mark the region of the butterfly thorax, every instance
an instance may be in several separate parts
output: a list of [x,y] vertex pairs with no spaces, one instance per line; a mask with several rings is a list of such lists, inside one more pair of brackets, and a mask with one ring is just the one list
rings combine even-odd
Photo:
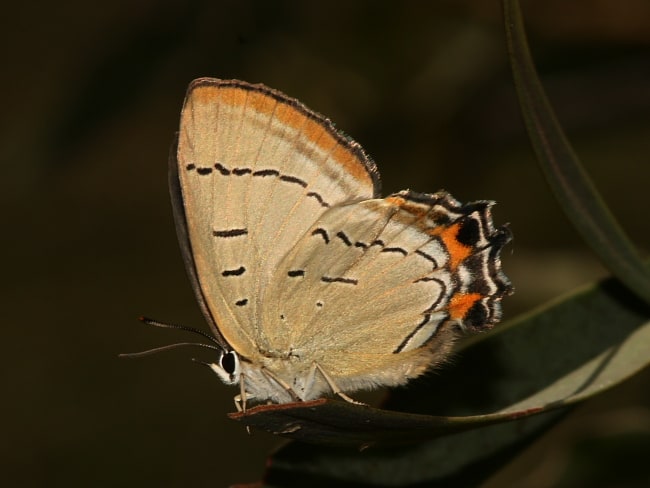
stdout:
[[280,403],[317,398],[329,388],[325,380],[317,374],[314,363],[305,360],[292,352],[278,352],[270,355],[268,351],[262,358],[254,363],[242,359],[240,381],[242,381],[247,398],[258,402],[268,400]]

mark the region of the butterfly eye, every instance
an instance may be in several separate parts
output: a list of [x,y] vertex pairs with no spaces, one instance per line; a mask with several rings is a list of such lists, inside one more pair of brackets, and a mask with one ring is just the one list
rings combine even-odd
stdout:
[[238,356],[236,352],[232,350],[228,351],[220,351],[218,363],[208,363],[209,367],[214,371],[225,384],[230,385],[238,384],[240,380],[240,364]]
[[233,351],[229,351],[223,355],[220,360],[220,364],[224,371],[230,375],[232,375],[238,370],[239,362],[235,352]]

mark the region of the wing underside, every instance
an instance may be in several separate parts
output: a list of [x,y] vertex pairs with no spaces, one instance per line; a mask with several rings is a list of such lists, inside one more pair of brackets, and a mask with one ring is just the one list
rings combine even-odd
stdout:
[[191,258],[190,274],[209,322],[218,334],[242,355],[254,354],[260,331],[260,303],[264,290],[280,261],[323,213],[344,201],[372,198],[378,191],[378,175],[375,167],[359,146],[336,131],[328,120],[309,110],[300,103],[262,85],[251,85],[243,82],[200,79],[191,85],[183,108],[177,155],[178,185],[182,200],[182,211],[176,211],[179,227],[187,232],[187,255]]
[[500,318],[500,299],[512,289],[501,271],[498,253],[509,237],[508,230],[492,228],[488,202],[478,202],[463,206],[444,192],[432,195],[402,192],[383,199],[374,199],[336,207],[323,214],[281,263],[265,297],[261,345],[277,354],[287,353],[299,357],[306,352],[337,378],[352,374],[362,376],[371,372],[389,369],[386,365],[412,362],[414,354],[422,354],[427,365],[436,362],[430,353],[441,350],[439,342],[450,342],[453,338],[447,329],[487,329]]

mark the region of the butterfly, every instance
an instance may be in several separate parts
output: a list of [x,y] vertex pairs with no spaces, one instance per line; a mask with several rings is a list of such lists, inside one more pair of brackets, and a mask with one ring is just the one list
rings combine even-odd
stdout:
[[283,403],[315,399],[331,393],[353,402],[345,393],[374,387],[402,385],[445,360],[461,333],[490,329],[501,318],[501,300],[513,290],[501,269],[500,250],[510,239],[509,228],[493,226],[489,200],[461,204],[445,191],[429,194],[406,190],[381,198],[379,170],[359,145],[335,128],[331,121],[277,90],[243,81],[200,78],[190,84],[183,107],[178,137],[170,159],[170,186],[177,230],[188,274],[202,311],[212,331],[219,358],[208,366],[227,384],[241,387],[234,401],[240,411],[250,401]]

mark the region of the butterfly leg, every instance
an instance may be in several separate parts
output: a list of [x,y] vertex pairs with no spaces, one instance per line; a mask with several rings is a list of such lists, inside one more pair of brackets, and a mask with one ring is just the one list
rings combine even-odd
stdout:
[[246,408],[247,400],[256,398],[255,396],[250,394],[246,392],[245,385],[245,375],[242,373],[240,376],[239,384],[240,388],[240,393],[234,397],[234,402],[236,406],[238,412],[245,412]]
[[271,381],[273,381],[279,385],[286,390],[291,397],[293,402],[299,402],[303,400],[298,396],[290,385],[267,369],[262,367],[261,372]]
[[[255,398],[251,395],[247,396],[244,384],[245,384],[244,380],[244,376],[242,373],[240,376],[240,393],[234,397],[234,402],[236,406],[238,412],[246,412],[246,402],[247,398]],[[251,434],[250,426],[246,424],[246,430],[249,435]]]
[[328,384],[334,394],[338,396],[349,403],[360,405],[367,405],[353,399],[344,393],[340,389],[335,382],[317,362],[313,362],[312,365],[309,376],[310,378],[309,384],[313,384],[316,371],[320,372],[320,373]]
[[240,386],[240,394],[236,395],[234,398],[234,402],[238,412],[245,412],[246,410],[246,401],[247,399],[245,390],[243,386]]
[[237,412],[245,412],[246,408],[245,407],[245,399],[243,399],[241,394],[239,394],[234,397],[234,402],[237,409]]

